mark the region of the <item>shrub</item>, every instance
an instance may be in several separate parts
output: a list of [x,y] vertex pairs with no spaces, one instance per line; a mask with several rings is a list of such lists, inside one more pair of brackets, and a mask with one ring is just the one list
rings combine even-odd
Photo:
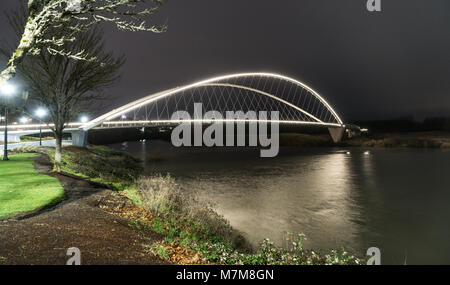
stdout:
[[12,151],[15,153],[35,153],[39,152],[39,150],[38,146],[23,146],[19,147],[15,147]]
[[[68,146],[63,148],[62,157],[62,171],[79,176],[87,176],[93,181],[102,183],[115,190],[122,190],[131,185],[136,181],[141,174],[143,170],[139,160],[124,152],[111,149],[104,146],[91,146],[87,148],[81,148],[73,146]],[[48,152],[51,159],[54,160],[54,149],[49,147]]]
[[241,235],[231,227],[228,221],[213,210],[211,206],[201,202],[197,199],[195,193],[186,193],[176,184],[174,179],[169,176],[164,177],[159,175],[159,176],[148,177],[140,179],[137,184],[138,192],[141,198],[142,206],[166,221],[172,221],[173,226],[180,228],[179,235],[186,236],[185,228],[189,229],[188,237],[194,236],[201,239],[207,239],[222,240],[242,249],[248,249],[249,245],[244,243]]

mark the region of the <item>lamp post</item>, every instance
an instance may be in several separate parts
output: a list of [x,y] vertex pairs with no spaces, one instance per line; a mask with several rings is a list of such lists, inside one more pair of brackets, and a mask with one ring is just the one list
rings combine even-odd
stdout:
[[7,139],[8,133],[7,135],[8,115],[8,110],[6,104],[5,106],[5,117],[4,134],[4,151],[2,160],[4,161],[8,161],[9,160],[8,155],[8,148],[7,143],[8,145]]
[[42,118],[46,116],[47,112],[45,109],[41,108],[39,108],[36,112],[36,116],[39,118],[40,122],[40,126],[39,145],[42,146]]
[[5,116],[4,137],[4,154],[2,160],[5,161],[9,160],[8,155],[8,145],[7,138],[8,114],[8,110],[6,102],[6,99],[11,96],[16,92],[16,87],[7,82],[3,82],[5,83],[0,84],[0,95],[6,96],[5,101]]

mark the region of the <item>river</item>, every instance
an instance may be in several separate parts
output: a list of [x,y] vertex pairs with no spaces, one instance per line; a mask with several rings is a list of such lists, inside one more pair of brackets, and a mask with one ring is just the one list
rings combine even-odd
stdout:
[[[255,245],[266,237],[283,246],[287,233],[304,233],[308,239],[304,243],[306,248],[326,250],[343,246],[349,251],[364,256],[368,247],[378,247],[381,251],[382,264],[450,264],[450,151],[425,149],[295,148],[281,148],[280,153],[276,158],[259,158],[259,150],[246,148],[173,148],[170,143],[159,141],[127,142],[111,146],[117,149],[124,150],[144,160],[146,174],[170,173],[186,191],[196,190],[200,198],[214,203],[216,210],[231,222],[233,227],[243,232],[248,240]],[[161,157],[161,161],[147,161],[147,157]]]

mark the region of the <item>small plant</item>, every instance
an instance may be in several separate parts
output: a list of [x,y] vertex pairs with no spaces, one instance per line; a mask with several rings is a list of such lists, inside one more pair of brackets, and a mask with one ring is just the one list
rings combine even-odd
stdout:
[[164,259],[169,259],[170,257],[169,252],[168,254],[167,248],[160,246],[154,245],[156,246],[152,247],[152,251],[158,256]]
[[[91,146],[86,149],[72,146],[64,147],[62,156],[61,167],[62,171],[75,175],[89,178],[94,181],[104,184],[115,190],[123,190],[133,185],[143,171],[139,160],[124,152],[114,150],[104,146]],[[51,159],[53,159],[54,149],[49,147],[47,151]]]
[[294,248],[294,250],[299,251],[301,251],[303,248],[303,242],[306,238],[307,237],[303,234],[299,234],[296,241],[292,242],[292,244]]
[[20,146],[22,147],[17,147],[13,149],[13,152],[16,153],[35,153],[39,152],[39,148],[36,146]]

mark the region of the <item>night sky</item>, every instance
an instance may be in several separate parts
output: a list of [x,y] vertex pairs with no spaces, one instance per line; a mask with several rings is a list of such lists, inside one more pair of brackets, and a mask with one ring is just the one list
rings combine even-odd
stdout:
[[[236,72],[261,71],[280,73],[297,79],[313,87],[334,107],[344,120],[361,119],[378,119],[412,115],[419,120],[426,116],[450,115],[450,0],[382,0],[383,12],[370,14],[366,9],[366,0],[179,0],[169,0],[154,19],[152,23],[162,23],[168,18],[169,30],[163,34],[118,32],[113,26],[106,26],[106,40],[108,48],[127,57],[122,81],[107,92],[116,98],[111,107],[118,106],[149,94],[214,76]],[[2,12],[16,7],[18,0],[0,0],[0,40],[9,37],[10,33]]]

